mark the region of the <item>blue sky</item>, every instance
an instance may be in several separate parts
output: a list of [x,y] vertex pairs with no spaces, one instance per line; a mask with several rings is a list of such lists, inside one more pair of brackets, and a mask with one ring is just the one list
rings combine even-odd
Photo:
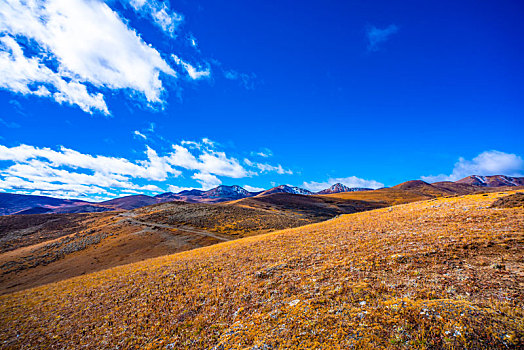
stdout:
[[351,186],[381,187],[421,178],[427,181],[454,180],[472,174],[524,175],[524,119],[524,4],[520,1],[400,1],[245,1],[75,0],[1,0],[0,11],[0,191],[102,200],[121,195],[237,184],[253,190],[284,183],[318,190],[339,181]]

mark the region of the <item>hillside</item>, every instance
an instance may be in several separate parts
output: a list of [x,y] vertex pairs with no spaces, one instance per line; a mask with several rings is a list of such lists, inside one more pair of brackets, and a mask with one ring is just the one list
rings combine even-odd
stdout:
[[10,292],[64,279],[99,270],[164,255],[197,248],[241,237],[317,222],[325,218],[316,216],[306,217],[277,211],[271,212],[254,208],[197,203],[169,202],[125,212],[109,212],[93,214],[57,214],[0,216],[0,293]]
[[261,209],[271,212],[281,212],[287,215],[297,216],[309,219],[313,222],[317,222],[333,218],[338,215],[352,213],[380,208],[386,206],[386,204],[361,200],[334,198],[316,195],[300,195],[285,193],[274,193],[267,195],[260,195],[235,201],[224,203],[224,205],[231,205],[249,208]]
[[378,203],[385,206],[403,204],[428,199],[435,198],[435,195],[416,193],[409,190],[390,188],[385,188],[381,189],[368,191],[347,192],[324,195],[320,195],[321,197],[342,199],[347,200],[358,200]]
[[410,192],[418,195],[432,197],[436,197],[457,194],[452,190],[437,187],[423,181],[419,180],[411,180],[413,181],[408,181],[392,187],[391,190],[401,190]]
[[516,349],[524,347],[524,208],[490,208],[492,202],[511,193],[488,194],[436,199],[348,215],[325,222],[247,238],[124,266],[0,297],[0,342],[7,348],[41,348],[46,347],[83,348],[254,349],[325,348]]
[[0,193],[0,215],[7,215],[26,210],[39,207],[41,212],[45,212],[46,208],[48,210],[78,205],[86,205],[90,203],[84,201],[63,199],[41,196],[27,195],[8,193]]

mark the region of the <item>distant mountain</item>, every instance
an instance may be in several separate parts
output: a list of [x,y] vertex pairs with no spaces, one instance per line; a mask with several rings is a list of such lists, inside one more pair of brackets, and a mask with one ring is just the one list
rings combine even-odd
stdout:
[[145,206],[164,202],[171,200],[168,198],[161,198],[153,197],[145,195],[131,195],[106,201],[99,203],[104,206],[109,207],[116,209],[122,209],[129,210],[134,209]]
[[486,187],[519,186],[524,186],[524,177],[512,177],[503,175],[483,176],[476,175],[472,175],[464,178],[455,182],[461,184],[467,184],[475,186]]
[[233,185],[235,186],[226,186],[222,185],[207,191],[202,194],[203,197],[210,198],[231,199],[231,200],[249,197],[253,196],[253,193],[250,192],[239,186]]
[[258,194],[259,196],[272,194],[275,193],[286,193],[304,195],[312,195],[313,193],[311,191],[297,187],[295,187],[287,185],[281,185],[279,186],[278,186],[262,192]]
[[97,203],[78,200],[62,199],[50,197],[7,193],[0,193],[0,215],[23,214],[69,213],[81,213],[98,212],[114,210],[130,210],[150,205],[173,201],[181,201],[193,203],[216,203],[232,201],[258,196],[263,196],[280,193],[299,195],[335,195],[340,192],[345,196],[352,195],[348,192],[363,192],[358,198],[365,199],[375,193],[387,194],[394,193],[398,197],[398,191],[415,195],[423,198],[453,195],[460,195],[482,191],[487,191],[491,188],[524,186],[524,177],[513,177],[501,175],[487,176],[472,175],[454,182],[448,181],[434,183],[430,184],[420,180],[408,181],[387,189],[374,190],[366,188],[351,188],[340,183],[335,184],[329,188],[316,193],[302,188],[286,185],[281,185],[262,192],[250,192],[239,186],[228,186],[222,185],[206,191],[194,189],[182,191],[178,193],[168,192],[154,196],[142,195],[132,195]]
[[336,183],[329,188],[321,191],[317,192],[317,194],[329,194],[347,192],[365,191],[372,190],[371,188],[350,187],[340,183]]
[[456,192],[443,188],[439,188],[421,180],[412,180],[397,185],[390,188],[396,190],[402,190],[421,195],[431,196],[435,196],[452,195]]
[[36,208],[41,208],[34,211],[40,213],[52,211],[54,209],[81,205],[92,204],[86,201],[76,200],[62,199],[44,196],[27,195],[7,193],[0,193],[0,215],[8,215]]
[[205,202],[210,203],[215,203],[239,199],[250,197],[258,194],[260,192],[250,192],[239,186],[235,185],[231,186],[221,185],[217,187],[206,191],[198,190],[185,190],[178,193],[167,192],[154,197],[163,201],[173,200],[177,200],[194,203],[201,203]]

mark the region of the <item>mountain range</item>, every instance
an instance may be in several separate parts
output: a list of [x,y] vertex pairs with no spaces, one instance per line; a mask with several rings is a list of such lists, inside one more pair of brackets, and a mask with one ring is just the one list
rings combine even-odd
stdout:
[[395,186],[390,189],[382,189],[374,190],[367,188],[349,187],[341,183],[337,183],[328,188],[315,193],[305,189],[288,185],[280,185],[264,191],[256,192],[251,192],[237,185],[229,186],[222,185],[206,191],[194,189],[190,190],[184,190],[178,193],[168,192],[154,196],[142,195],[131,195],[97,203],[79,200],[63,199],[44,196],[27,195],[8,193],[0,193],[0,215],[26,214],[63,213],[78,213],[99,212],[115,210],[130,210],[150,205],[174,201],[181,201],[191,203],[219,203],[254,197],[261,197],[279,193],[308,196],[319,195],[335,195],[341,193],[366,192],[407,190],[414,194],[435,196],[465,194],[472,193],[487,188],[509,187],[524,186],[524,177],[513,177],[502,175],[486,176],[472,175],[454,182],[450,181],[438,182],[432,184],[419,180],[412,180]]

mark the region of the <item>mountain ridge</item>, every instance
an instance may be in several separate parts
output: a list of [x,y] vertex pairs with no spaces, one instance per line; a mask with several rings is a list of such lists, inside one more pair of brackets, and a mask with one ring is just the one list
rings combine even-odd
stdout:
[[[278,193],[285,193],[297,195],[328,195],[340,193],[380,191],[366,188],[349,187],[341,183],[337,183],[316,193],[302,188],[289,185],[280,185],[267,190],[256,192],[251,192],[237,185],[221,185],[206,191],[195,189],[181,191],[177,193],[167,192],[152,196],[141,194],[125,196],[101,202],[91,202],[82,200],[57,198],[46,196],[40,196],[9,193],[0,193],[0,215],[58,213],[99,212],[114,210],[130,210],[150,205],[173,201],[180,201],[192,203],[218,203],[241,199]],[[479,190],[492,188],[524,186],[524,177],[514,177],[503,175],[482,176],[478,175],[472,175],[456,181],[443,181],[430,184],[421,180],[410,180],[390,188],[397,190],[404,190],[424,196],[434,196],[468,194]]]

